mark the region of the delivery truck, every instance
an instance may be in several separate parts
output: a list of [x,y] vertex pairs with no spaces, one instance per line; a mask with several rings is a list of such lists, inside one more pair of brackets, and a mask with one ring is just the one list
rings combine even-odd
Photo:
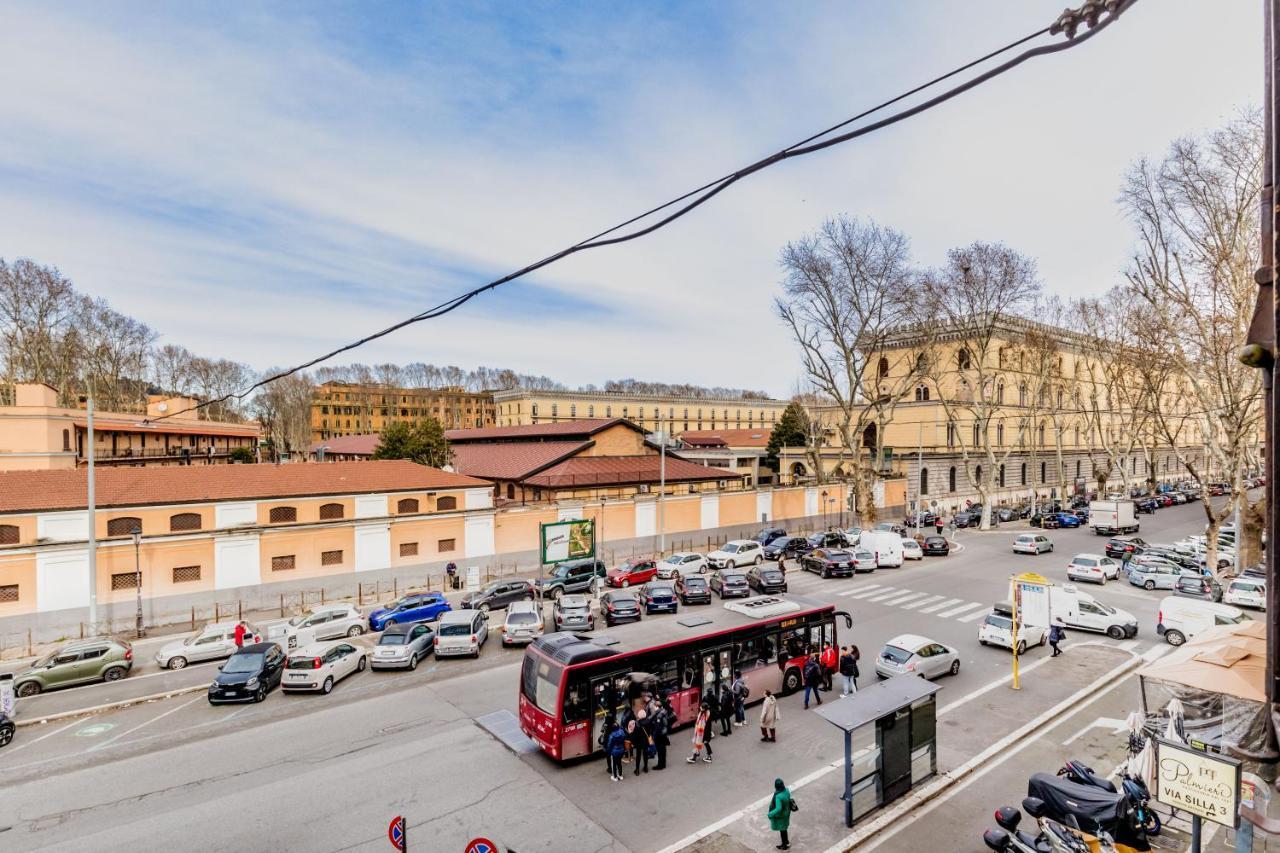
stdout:
[[1094,500],[1089,505],[1089,521],[1096,535],[1110,536],[1126,533],[1135,533],[1139,531],[1139,524],[1136,519],[1134,503],[1130,500]]

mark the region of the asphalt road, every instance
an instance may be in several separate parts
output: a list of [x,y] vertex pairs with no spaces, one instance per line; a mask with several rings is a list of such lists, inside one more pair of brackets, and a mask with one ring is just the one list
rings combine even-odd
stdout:
[[[660,850],[735,816],[770,790],[774,776],[798,780],[823,770],[841,753],[835,730],[801,707],[799,696],[784,698],[778,745],[761,744],[750,727],[716,741],[716,763],[691,767],[680,761],[665,772],[610,785],[598,760],[561,767],[539,753],[516,755],[477,725],[474,718],[516,708],[519,650],[502,650],[494,640],[479,660],[428,661],[413,673],[362,673],[342,682],[330,696],[272,696],[261,705],[209,707],[201,692],[23,730],[0,755],[0,849],[135,850],[140,839],[155,847],[196,843],[201,850],[382,850],[387,822],[396,813],[409,817],[410,837],[429,850],[463,850],[467,839],[483,835],[519,851]],[[956,705],[940,732],[940,770],[957,765],[1079,687],[1080,679],[1043,662],[1047,649],[1028,652],[1023,690],[1015,694],[1005,684],[1011,663],[1009,652],[977,645],[978,621],[993,602],[1006,597],[1009,574],[1032,569],[1064,583],[1066,562],[1076,553],[1099,550],[1104,540],[1088,531],[1049,531],[1057,550],[1037,557],[1012,555],[1009,546],[1020,526],[1007,525],[996,532],[959,531],[960,552],[843,581],[789,572],[793,592],[833,602],[854,616],[852,638],[868,656],[896,633],[919,633],[962,650],[960,674],[940,681],[939,706]],[[1140,636],[1124,644],[1073,632],[1064,649],[1079,643],[1077,662],[1097,648],[1097,666],[1082,664],[1094,676],[1110,667],[1108,655],[1140,652],[1153,644],[1157,602],[1165,595],[1114,582],[1092,591],[1098,598],[1138,616]],[[1144,538],[1168,541],[1203,529],[1203,508],[1190,504],[1142,517]],[[812,798],[806,817],[838,833],[840,805],[823,794]],[[677,630],[671,617],[660,616],[610,632]],[[104,689],[80,688],[60,694],[82,696],[81,707],[101,703]],[[171,674],[206,684],[210,670]],[[687,744],[686,732],[674,735],[673,757]]]

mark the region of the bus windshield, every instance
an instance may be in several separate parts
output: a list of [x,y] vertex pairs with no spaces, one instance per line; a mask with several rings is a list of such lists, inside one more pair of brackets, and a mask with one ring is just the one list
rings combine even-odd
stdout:
[[526,655],[523,662],[521,684],[522,695],[541,710],[552,715],[557,713],[558,690],[563,668],[556,664],[532,655]]

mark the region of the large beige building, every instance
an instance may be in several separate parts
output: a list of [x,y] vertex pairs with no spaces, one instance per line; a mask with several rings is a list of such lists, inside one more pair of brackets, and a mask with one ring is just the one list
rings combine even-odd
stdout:
[[787,406],[787,402],[773,399],[728,399],[616,393],[610,392],[542,391],[514,389],[493,393],[497,426],[517,426],[596,418],[625,418],[650,432],[663,431],[673,434],[704,430],[772,428]]
[[335,382],[318,385],[312,404],[311,419],[313,441],[319,442],[338,437],[379,433],[386,425],[395,421],[416,422],[434,418],[446,429],[482,428],[495,425],[493,397],[489,392],[469,392],[460,387],[432,388],[403,388]]

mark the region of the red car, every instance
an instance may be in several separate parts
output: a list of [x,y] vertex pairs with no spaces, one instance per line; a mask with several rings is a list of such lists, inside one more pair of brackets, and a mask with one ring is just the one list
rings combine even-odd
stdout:
[[634,585],[643,584],[657,577],[657,565],[655,560],[651,558],[631,558],[615,568],[609,570],[606,577],[606,581],[609,586],[625,588]]
[[1166,494],[1157,495],[1157,499],[1163,507],[1169,507],[1173,505],[1174,501],[1172,497]]

